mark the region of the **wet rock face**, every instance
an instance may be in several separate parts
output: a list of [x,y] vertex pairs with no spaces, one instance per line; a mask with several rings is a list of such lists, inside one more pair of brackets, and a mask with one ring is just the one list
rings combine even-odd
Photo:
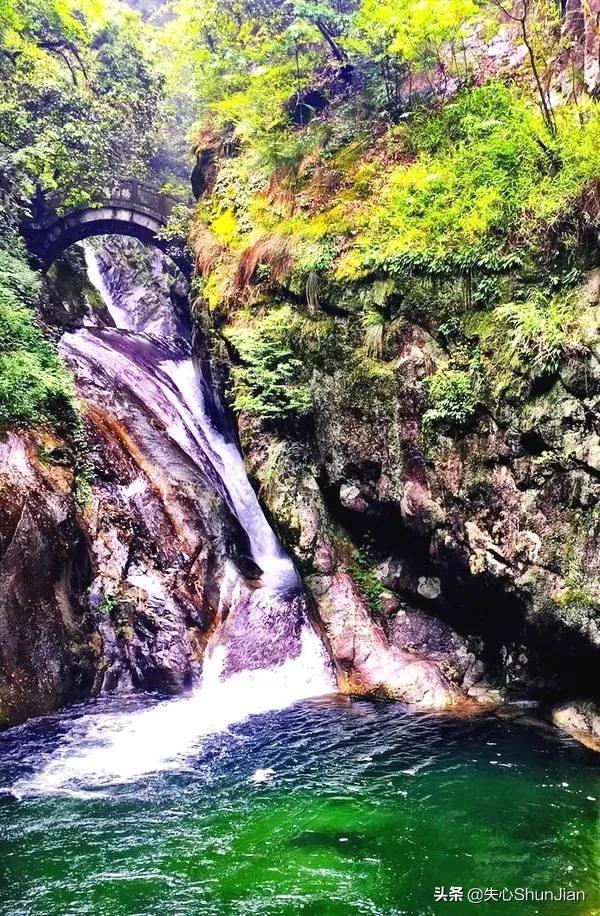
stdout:
[[[147,248],[132,240],[119,237],[108,237],[96,251],[103,281],[121,318],[119,326],[163,337],[174,337],[189,329],[189,318],[187,314],[187,288],[183,279],[158,250]],[[107,322],[112,325],[114,319]]]
[[84,291],[88,289],[85,261],[82,248],[72,247],[53,264],[43,278],[43,293],[41,299],[41,315],[52,336],[57,339],[65,328],[72,330],[82,326],[90,307]]
[[[600,3],[596,0],[565,0],[562,30],[567,42],[567,47],[572,46],[569,55],[565,55],[565,65],[569,64],[582,70],[585,85],[592,94],[597,88],[600,77],[599,63],[600,59],[600,52],[597,23],[600,12]],[[573,63],[568,59],[572,58]]]
[[[498,701],[482,681],[482,667],[466,649],[466,644],[455,634],[453,665],[449,659],[451,647],[436,655],[434,647],[423,642],[404,645],[399,639],[395,642],[384,626],[385,620],[376,621],[368,596],[351,574],[353,547],[341,530],[333,524],[321,489],[308,468],[309,460],[286,467],[286,485],[272,490],[270,507],[306,575],[305,582],[313,602],[316,619],[336,668],[338,688],[345,693],[393,698],[423,710],[451,708],[469,710],[481,702],[487,704]],[[392,558],[378,572],[385,585],[379,587],[380,613],[392,617],[399,612],[401,602],[392,589],[397,588],[400,581],[412,581],[430,596],[438,595],[439,581],[420,577],[405,564]],[[250,438],[256,447],[268,448],[268,443],[255,434]],[[256,459],[257,450],[249,453]]]
[[[89,439],[95,443],[95,456],[99,472],[83,514],[88,533],[94,572],[88,594],[89,607],[96,624],[98,661],[95,689],[113,690],[134,686],[177,693],[197,677],[207,629],[210,625],[218,597],[217,573],[218,562],[201,527],[180,522],[189,511],[191,520],[196,519],[198,506],[178,493],[164,466],[154,463],[130,442],[135,458],[118,436],[118,424],[114,417],[104,417],[108,427],[101,424],[101,414],[96,406],[93,415],[96,426],[88,425]],[[174,458],[166,450],[164,456],[166,465]]]
[[[14,722],[95,692],[136,687],[175,693],[198,680],[205,646],[220,604],[225,567],[248,551],[247,543],[207,463],[194,460],[168,431],[174,417],[154,409],[149,386],[158,361],[177,357],[176,343],[167,343],[163,353],[158,339],[150,338],[135,351],[146,385],[136,376],[127,383],[122,372],[110,362],[110,343],[109,311],[94,314],[93,301],[67,324],[75,332],[62,337],[61,349],[81,336],[99,345],[97,363],[73,347],[67,354],[74,374],[84,420],[85,450],[37,431],[28,436],[4,435],[0,445],[0,724]],[[148,300],[140,302],[141,276],[131,264],[112,268],[109,279],[120,307],[129,308],[163,332],[176,331],[177,319],[166,328],[173,305],[167,294],[171,284],[151,258]],[[132,331],[118,338],[125,352],[138,346]],[[177,395],[164,377],[162,409]],[[80,327],[83,320],[98,324],[94,331]],[[53,309],[51,320],[62,321],[59,308]],[[79,292],[75,289],[72,300],[80,302]],[[102,343],[93,334],[108,337]]]
[[[228,508],[217,494],[214,485],[165,432],[172,419],[153,409],[153,397],[160,398],[154,375],[158,369],[157,360],[177,357],[175,343],[160,351],[160,342],[135,337],[136,321],[169,338],[179,327],[168,292],[174,280],[153,256],[112,243],[102,256],[112,265],[101,267],[103,284],[110,289],[114,311],[132,330],[123,333],[109,330],[113,319],[104,304],[102,313],[95,311],[96,331],[81,329],[62,338],[61,348],[74,373],[79,397],[83,403],[88,454],[88,493],[79,514],[89,542],[92,571],[84,601],[93,630],[91,644],[94,655],[94,691],[138,687],[174,693],[197,680],[207,635],[218,604],[220,571],[229,545],[238,537]],[[121,363],[111,361],[113,344],[122,348]]]
[[219,644],[226,646],[226,660],[222,673],[224,677],[243,671],[274,668],[289,659],[297,658],[301,652],[301,633],[308,616],[305,596],[300,593],[280,593],[266,588],[250,589],[246,585],[239,584],[226,611],[219,633]]
[[70,495],[71,474],[68,469],[46,465],[39,458],[40,444],[49,449],[55,444],[47,436],[41,444],[31,438],[10,433],[0,438],[0,725],[22,721],[29,716],[50,711],[66,701],[86,694],[91,688],[94,676],[93,651],[90,644],[91,628],[85,618],[85,605],[82,598],[92,575],[86,533],[78,521]]
[[[583,675],[591,688],[600,611],[600,529],[595,508],[600,497],[600,482],[596,465],[599,446],[598,397],[594,387],[594,353],[578,373],[573,366],[518,408],[506,408],[506,417],[482,420],[470,434],[452,435],[440,430],[423,435],[423,412],[426,403],[420,368],[427,357],[437,357],[424,337],[409,330],[398,354],[403,369],[395,390],[386,393],[377,428],[369,435],[371,421],[366,414],[357,433],[358,419],[347,415],[343,394],[331,380],[326,381],[316,425],[329,511],[357,543],[375,543],[375,555],[388,554],[399,570],[382,583],[411,605],[429,610],[463,632],[484,638],[499,670],[503,645],[523,642],[529,647],[521,684],[535,683],[536,689],[569,690]],[[586,386],[580,377],[584,373],[590,380]]]
[[[62,454],[64,445],[45,434],[7,435],[0,441],[0,724],[12,724],[97,692],[135,687],[177,693],[198,679],[205,645],[220,600],[228,520],[225,509],[219,517],[212,500],[204,506],[195,494],[184,494],[182,475],[171,477],[175,457],[164,454],[165,465],[151,465],[130,442],[131,452],[118,438],[114,421],[106,428],[97,409],[87,420],[88,442],[92,444],[96,473],[83,507],[76,503],[73,470],[66,465],[52,463],[52,454]],[[203,526],[203,512],[212,514],[210,530]]]
[[389,642],[382,628],[373,621],[366,602],[349,575],[341,571],[330,577],[312,577],[308,580],[329,647],[338,669],[338,685],[343,692],[357,695],[370,695],[393,698],[420,709],[443,709],[458,705],[466,699],[456,685],[446,677],[438,664],[429,657],[409,653]]
[[453,630],[446,623],[418,610],[401,608],[394,617],[391,625],[390,644],[406,652],[427,658],[437,663],[448,678],[459,685],[467,694],[484,676],[484,666],[478,656],[482,649],[479,641],[474,640],[468,641]]
[[[360,667],[360,654],[346,651],[347,645],[370,644],[363,625],[363,611],[380,626],[393,649],[431,661],[462,692],[478,693],[483,664],[487,681],[513,695],[554,701],[575,696],[600,697],[596,671],[600,657],[600,528],[597,511],[600,498],[598,455],[600,450],[598,356],[595,352],[566,361],[559,374],[540,380],[520,402],[502,401],[497,416],[481,415],[467,430],[425,429],[423,419],[428,404],[425,380],[445,358],[439,346],[424,329],[405,320],[390,346],[384,376],[356,391],[340,363],[316,370],[314,440],[281,448],[271,432],[257,430],[248,417],[244,441],[258,482],[268,453],[282,456],[277,489],[264,491],[283,538],[307,573],[318,610],[324,620],[343,619],[345,636],[331,642],[349,669]],[[395,688],[373,673],[370,690],[394,696]],[[357,600],[335,576],[348,574],[360,592]],[[381,672],[390,670],[380,654]]]
[[600,707],[588,701],[579,701],[570,704],[565,703],[552,710],[551,717],[554,724],[595,749],[600,751]]

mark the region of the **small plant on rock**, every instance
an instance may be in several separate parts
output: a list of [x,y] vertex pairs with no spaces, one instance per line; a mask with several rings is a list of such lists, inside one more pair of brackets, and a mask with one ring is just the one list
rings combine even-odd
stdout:
[[453,428],[463,428],[474,418],[477,406],[477,397],[473,386],[473,382],[470,374],[463,370],[441,367],[427,379],[428,392],[431,405],[424,415],[424,422],[425,426],[442,425]]
[[384,589],[374,570],[374,563],[368,551],[358,551],[348,569],[350,575],[357,586],[367,600],[373,616],[379,618],[383,616],[384,612],[382,597]]

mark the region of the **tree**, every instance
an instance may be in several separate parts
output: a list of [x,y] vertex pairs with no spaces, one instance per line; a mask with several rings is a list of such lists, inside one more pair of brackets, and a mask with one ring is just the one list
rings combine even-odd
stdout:
[[61,0],[4,0],[0,12],[0,146],[3,151],[3,175],[12,206],[4,209],[5,230],[10,222],[8,210],[20,215],[37,186],[48,191],[59,190],[68,205],[94,200],[112,175],[139,174],[146,170],[156,141],[161,115],[162,80],[154,71],[145,54],[141,22],[136,15],[115,8],[101,0],[81,0],[77,5]]
[[492,0],[493,4],[498,8],[507,19],[518,24],[522,39],[528,54],[532,76],[534,80],[538,95],[540,107],[545,124],[550,134],[554,136],[557,130],[556,121],[550,98],[542,82],[536,54],[534,50],[530,26],[532,7],[531,0],[518,0],[511,9],[498,0]]
[[395,108],[402,100],[404,82],[410,75],[426,73],[431,70],[441,71],[445,68],[444,53],[449,46],[462,42],[468,31],[469,25],[479,9],[475,0],[423,0],[417,4],[412,0],[363,0],[354,21],[349,40],[350,46],[365,59],[377,64],[386,94],[388,107]]

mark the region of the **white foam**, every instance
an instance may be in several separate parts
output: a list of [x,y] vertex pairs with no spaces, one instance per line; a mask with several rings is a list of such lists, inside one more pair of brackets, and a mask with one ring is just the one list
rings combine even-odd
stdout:
[[202,686],[191,697],[161,702],[149,709],[128,713],[88,715],[74,722],[72,730],[39,773],[16,782],[12,789],[13,794],[21,797],[33,794],[75,794],[79,795],[111,785],[131,782],[158,772],[189,768],[205,736],[226,731],[232,725],[243,721],[251,716],[285,708],[303,699],[330,694],[336,690],[331,668],[320,640],[312,628],[306,625],[301,633],[301,653],[270,669],[246,670],[220,680],[227,651],[220,645],[207,658]]
[[257,768],[248,781],[252,784],[261,784],[271,782],[275,775],[275,770],[272,768]]

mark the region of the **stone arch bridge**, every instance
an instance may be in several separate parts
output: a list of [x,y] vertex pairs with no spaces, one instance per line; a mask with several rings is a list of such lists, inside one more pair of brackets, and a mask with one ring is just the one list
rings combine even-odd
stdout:
[[63,210],[61,198],[38,191],[33,203],[32,216],[23,226],[23,232],[28,249],[45,270],[70,246],[89,237],[107,234],[124,235],[136,238],[146,244],[155,246],[168,255],[187,277],[191,274],[192,259],[184,239],[162,239],[159,233],[166,225],[173,208],[181,201],[137,180],[127,179],[117,179],[111,183],[103,197],[94,205]]

